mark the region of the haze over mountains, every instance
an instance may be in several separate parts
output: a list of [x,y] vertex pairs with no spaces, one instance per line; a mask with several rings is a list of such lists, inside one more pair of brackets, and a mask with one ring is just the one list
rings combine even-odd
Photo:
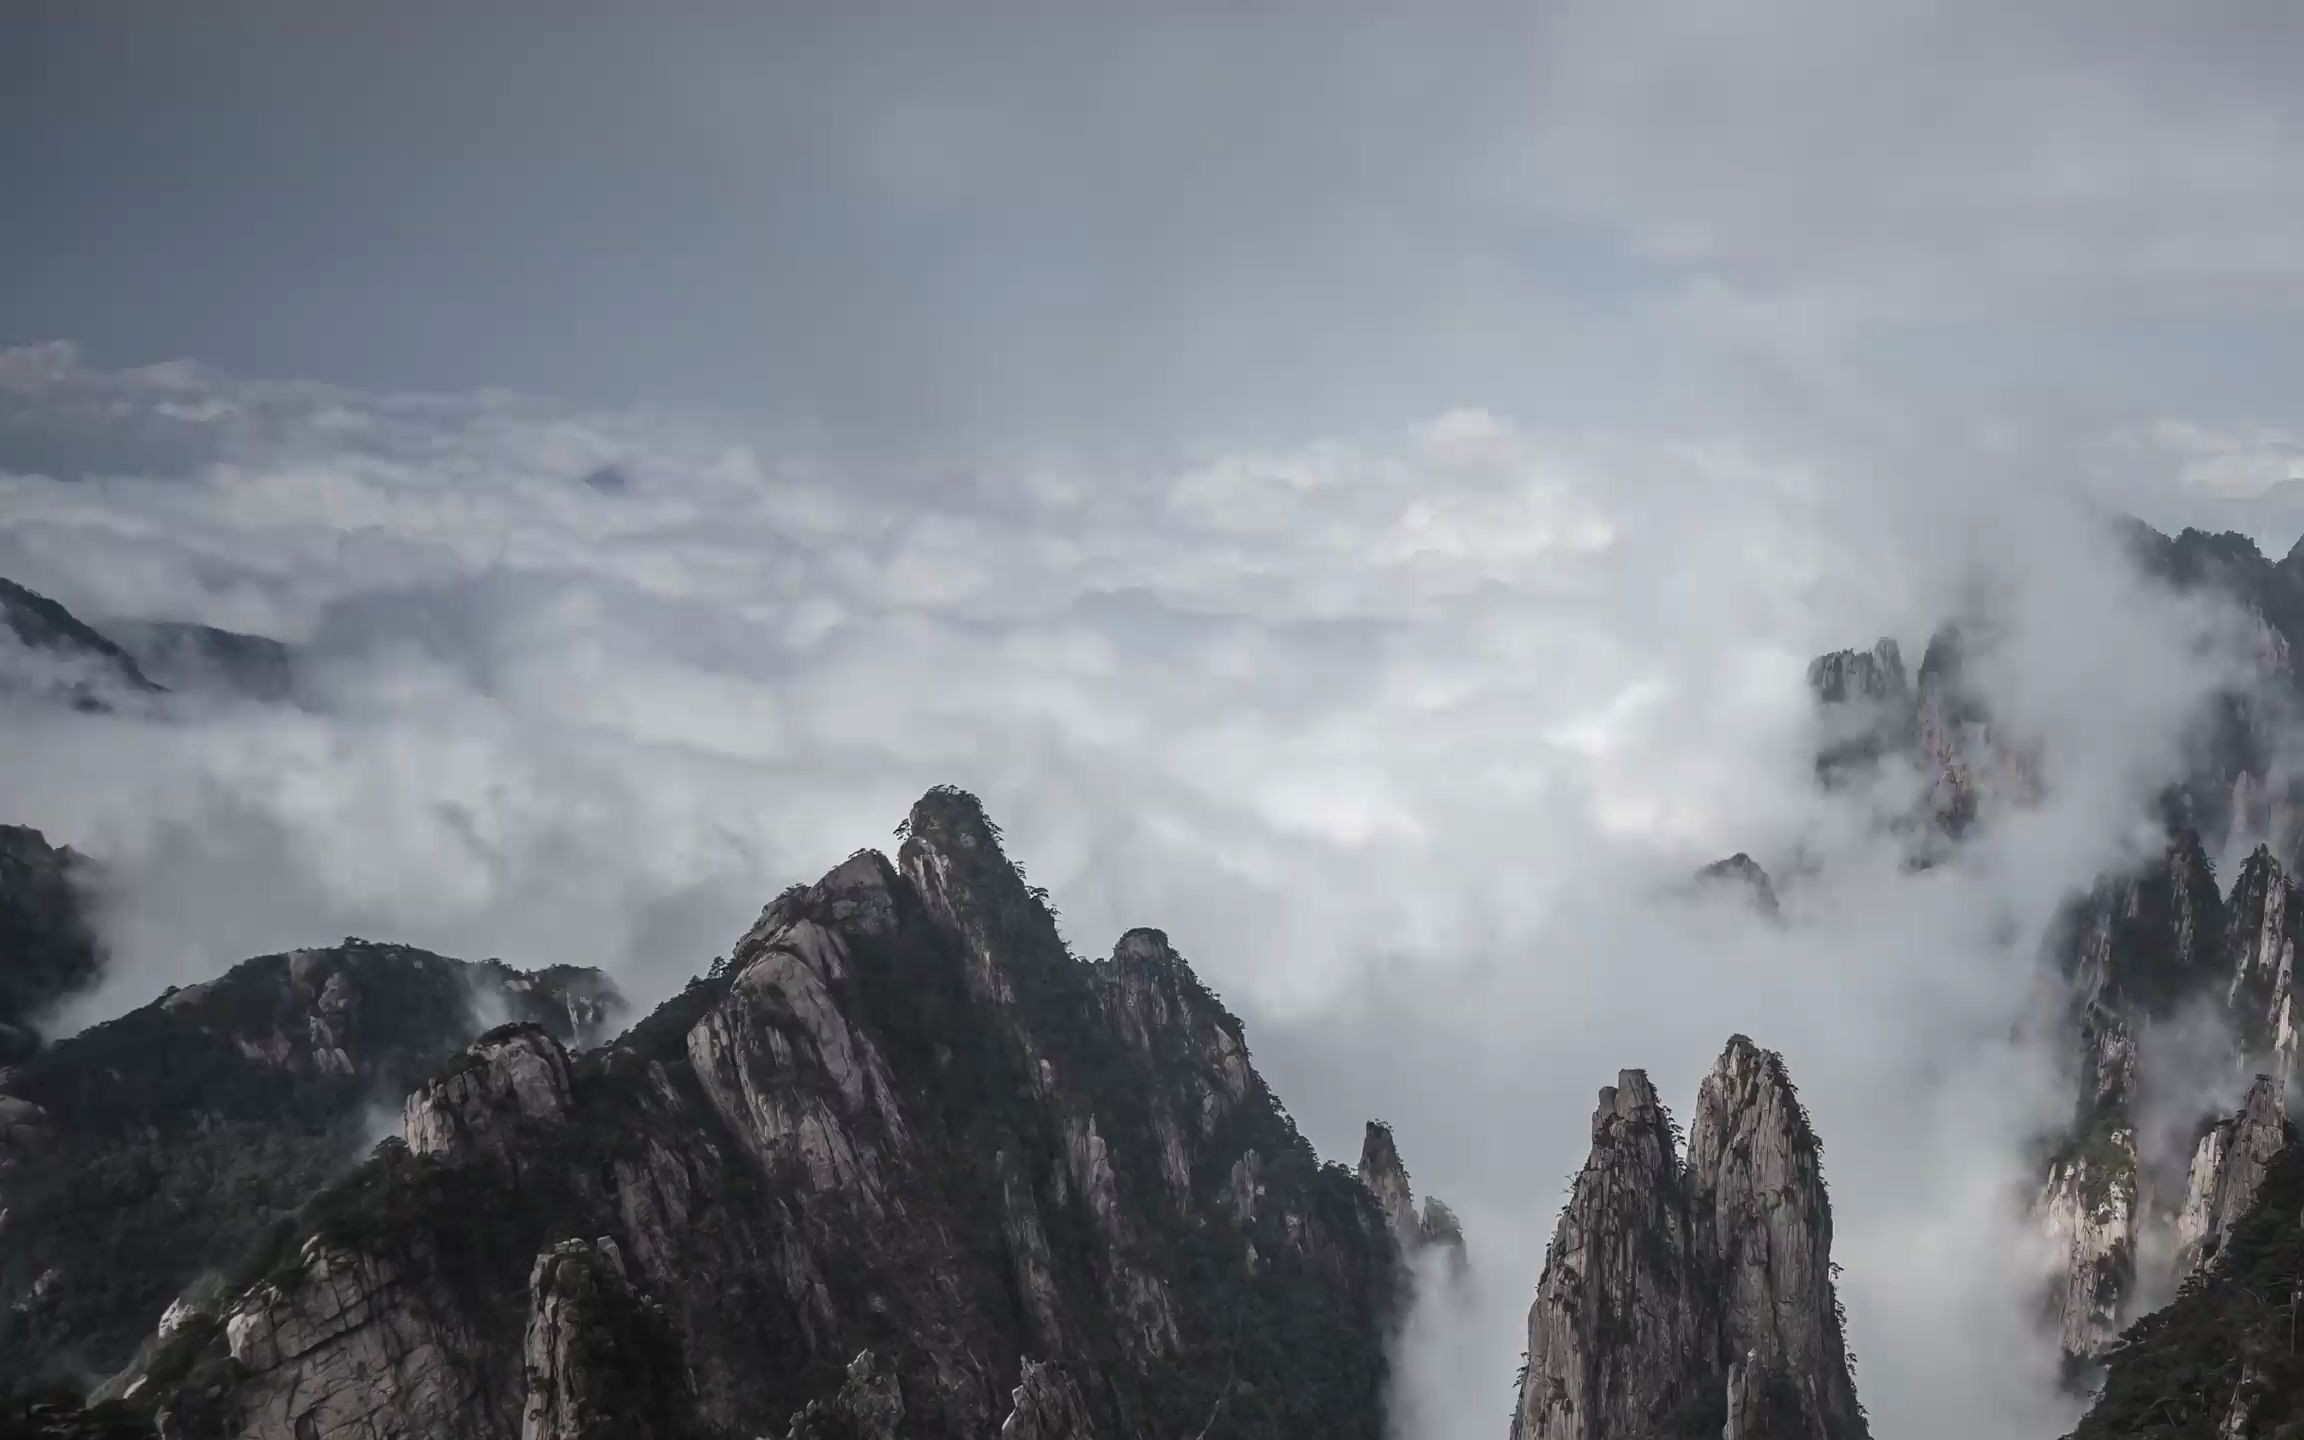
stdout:
[[[2100,716],[2142,710],[2162,731],[2093,793],[2103,729],[2045,724],[2022,588],[1977,591],[1915,667],[1889,642],[1782,667],[1772,681],[1813,716],[1789,784],[1816,798],[1796,842],[1688,866],[1607,920],[1618,954],[1677,933],[1708,936],[1715,985],[1689,1020],[1801,997],[1831,1013],[1855,987],[1908,979],[1895,949],[1823,963],[1861,926],[1989,901],[1969,941],[1998,979],[1961,999],[1986,1027],[1944,1052],[1924,993],[1886,1049],[1913,1046],[1979,1077],[1866,1119],[1864,1092],[1836,1097],[1834,1129],[1791,1086],[1821,1033],[1791,1005],[1768,1005],[1787,1037],[1735,1034],[1701,1085],[1683,1138],[1646,1072],[1625,1068],[1591,1120],[1592,1153],[1572,1186],[1417,1209],[1415,1129],[1367,1126],[1357,1174],[1321,1164],[1246,1049],[1256,1031],[1203,988],[1166,934],[1125,931],[1108,961],[1077,959],[974,796],[945,787],[912,807],[894,860],[864,853],[794,888],[620,1039],[617,986],[598,970],[470,965],[389,944],[297,949],[134,1008],[120,1020],[40,1045],[6,1073],[8,1353],[101,1406],[77,1421],[185,1434],[1866,1434],[1911,1361],[1864,1338],[1963,1343],[1927,1327],[1949,1312],[2018,1350],[1975,1369],[1977,1415],[2058,1434],[2100,1385],[2086,1434],[2140,1433],[2177,1380],[2202,1416],[2253,1434],[2285,1422],[2285,1375],[2242,1294],[2303,1253],[2251,1219],[2289,1167],[2289,939],[2304,792],[2290,768],[2296,556],[2272,563],[2237,538],[2114,527],[2099,542],[2122,587],[2103,591],[2164,628],[2128,630],[2128,665],[2173,666],[2196,685],[2171,698],[2121,694],[2117,676],[2057,676]],[[14,586],[11,714],[24,726],[134,727],[148,737],[303,713],[267,661],[237,690],[164,686],[104,633]],[[134,880],[18,829],[6,875],[17,1035],[88,990]],[[1905,1268],[1842,1276],[1906,1164],[1981,1155],[1961,1246],[1996,1245],[1949,1278]],[[1516,1405],[1478,1404],[1481,1355],[1525,1343]],[[1470,1125],[1503,1146],[1575,1118],[1423,1123],[1443,1147]],[[1393,1017],[1406,1044],[1429,1022],[1412,1005]],[[210,654],[295,651],[211,638]]]

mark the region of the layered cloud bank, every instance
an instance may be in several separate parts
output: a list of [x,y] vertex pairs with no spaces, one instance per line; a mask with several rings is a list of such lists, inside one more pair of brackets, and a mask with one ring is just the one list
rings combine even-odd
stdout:
[[[1479,1270],[1471,1297],[1415,1322],[1402,1412],[1425,1437],[1499,1433],[1529,1291],[1598,1084],[1634,1064],[1682,1096],[1734,1030],[1787,1055],[1826,1142],[1860,1385],[1882,1434],[2043,1435],[2062,1418],[2022,1297],[2024,1144],[2061,1104],[2050,1057],[2019,1044],[2039,938],[2060,898],[2129,854],[2202,696],[2233,673],[2248,637],[2229,615],[2147,590],[2078,500],[1935,476],[1911,485],[1745,444],[1535,431],[1474,411],[1403,430],[1148,465],[1049,452],[886,470],[772,449],[670,414],[586,414],[515,396],[404,396],[238,380],[189,365],[106,373],[47,346],[0,355],[0,428],[45,438],[0,484],[0,571],[95,621],[166,618],[261,634],[292,646],[292,704],[188,694],[163,717],[20,711],[0,760],[1,819],[38,825],[109,865],[113,980],[81,1006],[94,1019],[258,952],[361,934],[527,964],[598,963],[643,1002],[704,967],[784,883],[822,871],[940,780],[978,792],[1085,951],[1138,924],[1159,924],[1246,1018],[1268,1073],[1325,1154],[1347,1156],[1367,1115],[1391,1119],[1418,1183],[1462,1212]],[[1985,606],[2001,626],[1982,681],[2012,729],[2042,739],[2044,803],[1990,825],[1954,863],[1915,876],[1873,823],[1900,795],[1820,796],[1803,665],[1816,652],[1892,634],[1914,658],[1939,619]],[[1758,856],[1785,890],[1782,920],[1683,889],[1694,867],[1738,850]]]

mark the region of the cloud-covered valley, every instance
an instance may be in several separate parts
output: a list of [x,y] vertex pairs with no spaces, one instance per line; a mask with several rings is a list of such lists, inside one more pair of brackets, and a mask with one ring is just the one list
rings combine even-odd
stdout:
[[[2247,636],[2232,616],[2144,588],[2084,496],[1844,465],[1743,440],[1536,430],[1479,410],[1287,447],[1146,460],[1040,449],[913,466],[848,461],[666,412],[592,413],[515,395],[413,396],[237,379],[190,364],[105,372],[52,345],[0,355],[0,425],[75,461],[0,475],[0,571],[95,621],[169,618],[269,636],[295,647],[293,704],[188,695],[161,717],[16,708],[0,758],[0,819],[37,825],[106,862],[112,977],[72,1018],[101,1018],[259,952],[361,934],[516,962],[602,964],[645,1003],[707,966],[777,891],[884,837],[920,790],[947,781],[979,793],[1082,952],[1101,952],[1127,926],[1160,925],[1247,1022],[1261,1065],[1325,1155],[1346,1157],[1368,1115],[1391,1119],[1417,1182],[1464,1214],[1480,1276],[1473,1313],[1416,1340],[1402,1427],[1418,1437],[1499,1432],[1529,1293],[1598,1086],[1639,1065],[1679,1104],[1732,1030],[1784,1051],[1826,1139],[1862,1390],[1883,1435],[2047,1435],[2065,1415],[2022,1303],[2024,1146],[2064,1101],[2048,1054],[2021,1042],[2040,938],[2064,896],[2152,841],[2143,821],[2204,695],[2231,677]],[[1817,652],[1894,635],[1915,659],[1932,628],[1985,593],[2003,629],[1987,685],[2012,727],[2045,738],[2045,804],[1996,822],[1957,862],[1916,876],[1872,822],[1898,795],[1821,797],[1804,664]],[[1786,884],[1787,923],[1679,894],[1694,867],[1741,849]]]

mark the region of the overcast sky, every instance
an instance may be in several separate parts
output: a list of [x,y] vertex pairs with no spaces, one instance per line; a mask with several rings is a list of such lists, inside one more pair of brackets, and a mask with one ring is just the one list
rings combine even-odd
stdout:
[[1283,442],[1476,404],[1537,423],[1751,426],[1917,451],[1993,437],[2050,444],[2042,468],[2069,473],[2114,463],[2093,448],[2122,428],[2180,419],[2255,460],[2226,474],[2287,474],[2304,246],[2303,17],[2267,0],[2179,12],[2141,0],[2006,7],[1750,0],[1698,8],[1580,1],[1427,5],[289,5],[201,5],[14,4],[0,51],[0,340],[78,339],[106,366],[195,357],[240,373],[436,391],[500,385],[610,405],[654,398],[877,447],[949,441]]
[[[645,998],[703,968],[772,894],[886,835],[930,783],[979,791],[1084,952],[1160,924],[1247,1019],[1261,1063],[1323,1151],[1348,1159],[1368,1114],[1395,1120],[1410,1169],[1464,1212],[1487,1289],[1462,1325],[1425,1328],[1403,1440],[1500,1435],[1522,1313],[1599,1084],[1643,1064],[1679,1108],[1731,1029],[1784,1050],[1829,1143],[1862,1389],[1884,1438],[2051,1436],[2064,1421],[2020,1308],[2022,1141],[2061,1107],[2049,1054],[2007,1043],[2050,907],[2142,843],[2136,822],[2221,662],[2230,619],[2143,593],[2090,524],[2098,508],[2248,531],[2278,554],[2304,529],[2302,20],[2270,3],[2184,14],[2128,1],[2003,8],[1738,2],[1720,5],[595,7],[8,5],[0,26],[0,572],[103,618],[189,618],[295,642],[307,662],[299,708],[195,704],[168,720],[9,715],[0,809],[110,862],[118,981],[82,1010],[107,1014],[262,950],[362,934],[528,963],[602,963]],[[1809,791],[1808,656],[1890,633],[1907,652],[1983,577],[2010,611],[1994,701],[2050,746],[2051,802],[1993,826],[1969,862],[1916,879],[1868,834],[1868,811]],[[1812,865],[1786,929],[1660,899],[1696,865],[1735,850]]]

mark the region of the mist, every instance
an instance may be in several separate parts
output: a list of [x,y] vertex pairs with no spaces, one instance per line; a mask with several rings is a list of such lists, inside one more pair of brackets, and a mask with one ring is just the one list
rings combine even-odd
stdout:
[[[2042,1436],[2071,1417],[2027,1308],[2026,1145],[2069,1104],[2036,996],[2038,945],[2064,896],[2151,850],[2148,808],[2203,697],[2244,672],[2247,625],[2142,584],[2086,492],[1967,483],[1717,438],[1539,430],[1484,411],[1453,411],[1404,428],[1145,465],[1073,453],[973,456],[912,482],[673,413],[592,411],[506,395],[405,396],[234,379],[196,366],[109,373],[57,346],[13,356],[14,373],[119,414],[196,414],[215,461],[182,474],[0,477],[0,570],[91,618],[178,618],[266,634],[296,647],[293,704],[192,697],[154,714],[12,713],[0,780],[7,812],[104,862],[109,978],[62,1019],[98,1020],[254,954],[361,934],[522,965],[599,964],[643,1007],[707,967],[775,892],[886,836],[920,790],[947,781],[978,792],[1085,954],[1137,924],[1159,925],[1244,1018],[1262,1069],[1324,1155],[1347,1157],[1366,1118],[1389,1119],[1418,1184],[1462,1215],[1476,1266],[1468,1290],[1413,1315],[1401,1337],[1396,1420],[1405,1440],[1499,1434],[1546,1238],[1585,1150],[1593,1093],[1621,1067],[1644,1067],[1680,1109],[1732,1031],[1783,1052],[1824,1140],[1860,1390],[1882,1435]],[[1983,604],[1997,637],[1974,661],[2000,726],[2042,746],[2038,803],[2000,803],[1949,862],[1917,874],[1882,822],[1918,793],[1911,773],[1827,797],[1812,781],[1819,730],[1801,675],[1812,654],[1893,635],[1915,663],[1936,624]],[[1684,885],[1696,866],[1741,849],[1771,868],[1786,903],[1781,923]]]

